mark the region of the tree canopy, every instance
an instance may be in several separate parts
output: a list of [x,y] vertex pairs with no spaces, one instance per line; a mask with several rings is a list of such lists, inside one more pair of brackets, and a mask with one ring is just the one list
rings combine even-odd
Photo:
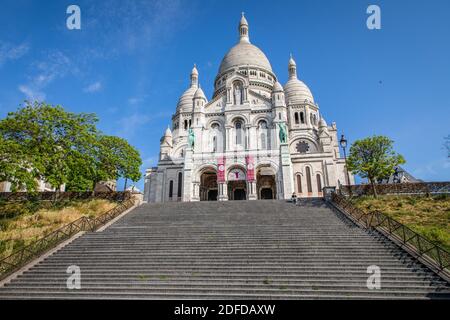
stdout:
[[375,184],[377,180],[389,177],[391,175],[395,172],[395,167],[401,164],[405,163],[403,156],[395,152],[393,148],[393,141],[384,136],[375,136],[355,141],[350,148],[350,154],[347,160],[347,164],[348,170],[355,174],[359,175],[363,178],[368,178],[369,182],[371,183],[374,195],[376,196],[376,191]]
[[96,128],[97,118],[95,114],[80,113],[78,114],[65,111],[63,107],[37,102],[31,103],[26,101],[25,106],[14,112],[10,112],[5,119],[0,120],[0,181],[10,181],[13,190],[24,189],[31,191],[36,190],[36,180],[42,179],[58,190],[65,183],[68,190],[92,190],[98,181],[116,179],[122,177],[136,181],[140,179],[139,168],[142,162],[138,151],[123,139],[105,135]]

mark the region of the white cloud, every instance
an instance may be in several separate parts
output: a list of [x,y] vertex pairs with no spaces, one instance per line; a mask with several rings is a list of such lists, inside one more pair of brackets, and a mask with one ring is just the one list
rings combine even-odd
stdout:
[[74,74],[78,73],[78,70],[69,58],[61,52],[56,50],[46,54],[44,58],[33,63],[32,66],[34,69],[34,74],[28,77],[28,82],[24,84],[19,85],[18,89],[30,100],[37,100],[41,101],[45,99],[46,95],[44,89],[50,84],[57,79],[60,79],[64,77],[68,74]]
[[139,104],[140,103],[144,101],[144,99],[140,97],[130,97],[128,100],[128,104],[133,105]]
[[425,164],[424,165],[414,169],[412,173],[415,177],[426,180],[437,180],[435,179],[443,180],[441,179],[447,180],[450,175],[450,159],[446,158],[440,158],[442,159],[435,160]]
[[100,91],[102,88],[103,87],[101,82],[97,81],[98,82],[95,82],[86,87],[83,91],[89,93],[94,93]]
[[24,85],[20,85],[18,88],[20,92],[21,92],[26,96],[27,100],[34,101],[41,101],[45,100],[46,96],[45,93],[42,92],[38,90],[36,90],[28,86]]
[[166,40],[185,24],[191,17],[191,13],[195,12],[193,4],[186,5],[186,3],[180,0],[135,0],[131,1],[115,0],[111,0],[107,2],[94,2],[85,9],[88,15],[95,16],[95,19],[90,19],[84,27],[87,30],[95,30],[101,38],[97,38],[103,48],[113,48],[114,54],[126,52],[132,52],[137,51],[142,48],[156,47]]
[[143,125],[148,123],[151,119],[149,116],[140,114],[141,113],[135,113],[131,115],[123,118],[122,118],[118,121],[119,127],[119,135],[125,137],[129,138],[135,134],[136,130]]
[[[136,112],[128,116],[124,117],[117,121],[119,127],[118,130],[118,135],[123,137],[128,138],[132,137],[143,125],[145,125],[154,120],[158,120],[164,118],[170,119],[171,113],[169,112],[159,112],[151,115],[151,116]],[[170,124],[170,120],[169,121]]]
[[0,41],[0,66],[1,66],[9,60],[15,60],[20,58],[26,54],[29,50],[30,48],[28,44],[27,43],[23,43],[19,45],[13,45],[13,44]]

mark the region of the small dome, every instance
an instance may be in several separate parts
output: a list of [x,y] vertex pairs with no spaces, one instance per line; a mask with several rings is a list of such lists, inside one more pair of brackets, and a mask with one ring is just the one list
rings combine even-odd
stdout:
[[314,103],[314,99],[312,94],[310,90],[306,84],[296,78],[292,78],[285,84],[284,89],[286,97],[286,102],[289,104],[298,104],[305,103],[306,101]]
[[191,111],[192,109],[192,101],[197,88],[196,86],[192,86],[185,91],[180,98],[177,105],[177,109],[181,109],[185,111]]
[[196,91],[194,95],[194,99],[202,98],[202,99],[206,100],[206,97],[202,89],[201,88],[200,86]]
[[165,132],[165,135],[163,136],[168,137],[172,137],[172,133],[169,126],[168,126]]
[[276,81],[273,87],[273,91],[276,92],[281,92],[283,91],[283,87],[282,86],[278,81]]
[[319,126],[320,128],[323,127],[327,127],[327,124],[324,118],[322,117],[321,117],[319,122]]

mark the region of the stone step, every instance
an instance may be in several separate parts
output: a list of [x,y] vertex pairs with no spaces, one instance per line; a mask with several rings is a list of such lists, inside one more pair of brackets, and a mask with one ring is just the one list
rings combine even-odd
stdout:
[[[142,283],[146,284],[155,282],[163,284],[185,283],[192,284],[198,284],[205,283],[214,284],[218,286],[230,284],[241,284],[250,285],[254,284],[258,285],[261,284],[280,285],[284,284],[301,285],[329,285],[366,284],[367,277],[347,276],[336,279],[333,277],[326,278],[309,276],[302,279],[281,277],[277,276],[270,277],[255,277],[248,276],[244,278],[237,276],[222,277],[220,276],[206,276],[202,275],[186,277],[181,275],[174,274],[169,276],[165,275],[153,276],[142,275],[126,277],[122,275],[119,277],[109,276],[101,277],[85,275],[82,278],[83,284],[102,285],[111,285],[115,284],[120,285],[131,285],[137,283]],[[447,285],[445,281],[428,281],[423,279],[407,278],[383,277],[382,286],[409,286],[432,287],[439,287]],[[52,284],[62,284],[66,285],[67,275],[58,277],[55,276],[42,278],[32,277],[28,277],[27,282],[18,282],[13,286],[31,286],[43,284],[47,285]],[[11,284],[5,284],[6,287]]]
[[[366,283],[356,284],[341,284],[331,285],[317,284],[313,285],[305,284],[285,284],[281,285],[268,283],[255,284],[237,283],[234,284],[230,282],[218,284],[212,283],[162,283],[141,281],[127,284],[114,284],[110,283],[94,284],[82,282],[80,292],[115,291],[151,292],[160,291],[188,290],[201,292],[206,291],[244,291],[248,292],[253,291],[257,292],[276,291],[282,290],[284,292],[291,293],[309,291],[329,291],[354,292],[370,292],[374,291],[367,288]],[[388,293],[392,292],[423,293],[436,293],[450,295],[450,289],[443,289],[438,286],[416,286],[398,285],[388,286],[383,284],[379,292]],[[42,292],[55,290],[62,291],[68,291],[66,283],[57,284],[19,285],[15,287],[11,287],[10,291],[13,292],[15,288],[26,291],[40,291]],[[5,293],[8,292],[9,287],[5,286]]]
[[3,289],[0,294],[0,298],[5,297],[9,299],[16,297],[29,297],[38,295],[43,296],[47,295],[52,298],[61,295],[77,296],[80,298],[84,295],[97,299],[106,296],[128,298],[135,298],[144,299],[150,295],[176,295],[180,294],[189,295],[206,296],[226,297],[234,295],[238,295],[248,299],[252,297],[265,296],[268,298],[274,295],[289,295],[293,297],[310,296],[315,296],[332,297],[339,296],[349,298],[353,298],[359,296],[381,296],[397,298],[402,297],[411,299],[437,297],[448,299],[450,295],[449,293],[430,292],[422,290],[412,290],[408,291],[402,290],[387,290],[351,289],[344,291],[340,289],[323,289],[284,290],[279,288],[275,289],[267,289],[225,288],[207,288],[194,290],[190,288],[178,287],[172,288],[157,288],[147,289],[127,288],[114,290],[113,288],[92,288],[82,292],[83,289],[77,290],[73,290],[53,288],[48,290],[43,290],[31,288],[16,288],[15,290]]
[[[85,234],[57,252],[42,261],[0,289],[0,298],[61,299],[347,299],[450,299],[450,285],[384,237],[359,228],[341,214],[332,210],[321,200],[305,200],[301,207],[282,201],[251,201],[220,203],[176,203],[143,205],[130,212],[102,232]],[[67,290],[66,283],[68,276],[65,268],[73,263],[81,267],[82,290]],[[366,286],[368,266],[374,264],[381,268],[382,290],[369,290]]]

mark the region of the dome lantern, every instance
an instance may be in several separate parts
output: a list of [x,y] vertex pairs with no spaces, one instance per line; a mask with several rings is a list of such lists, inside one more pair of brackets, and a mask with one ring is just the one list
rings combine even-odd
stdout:
[[288,65],[289,75],[289,81],[285,84],[284,88],[286,99],[287,105],[295,104],[314,103],[314,99],[312,93],[308,87],[305,83],[298,79],[297,74],[297,67],[295,61],[291,55]]
[[191,72],[191,77],[190,75],[191,83],[191,87],[197,87],[198,85],[198,71],[196,67],[196,64],[194,64],[194,66]]
[[249,36],[249,26],[247,21],[244,15],[244,12],[242,12],[242,16],[239,25],[239,32],[240,42],[250,43]]
[[290,57],[289,64],[288,62],[288,67],[289,77],[290,79],[297,78],[297,68],[296,63],[291,54]]

